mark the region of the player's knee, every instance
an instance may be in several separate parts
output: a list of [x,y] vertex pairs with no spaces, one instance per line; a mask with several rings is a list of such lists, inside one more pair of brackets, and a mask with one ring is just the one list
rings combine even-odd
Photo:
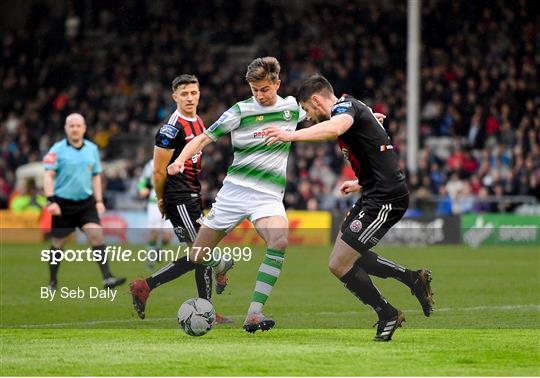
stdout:
[[347,273],[344,268],[341,263],[340,265],[339,260],[334,259],[330,259],[328,266],[329,269],[332,274],[338,278],[340,278]]
[[92,224],[88,224],[83,227],[83,229],[85,232],[90,243],[90,244],[95,245],[100,245],[104,243],[103,229],[100,225]]
[[65,237],[64,239],[52,238],[51,242],[52,246],[51,250],[52,249],[57,250],[63,250],[66,242],[66,241]]
[[102,234],[97,234],[99,235],[93,235],[88,237],[89,241],[91,245],[100,245],[104,244],[104,238]]
[[159,234],[158,230],[154,229],[151,229],[149,234],[150,240],[153,240],[154,241],[158,239],[158,234]]
[[288,240],[287,235],[283,234],[284,235],[278,235],[271,239],[270,243],[268,245],[269,248],[275,249],[280,251],[284,251],[287,249],[288,245]]

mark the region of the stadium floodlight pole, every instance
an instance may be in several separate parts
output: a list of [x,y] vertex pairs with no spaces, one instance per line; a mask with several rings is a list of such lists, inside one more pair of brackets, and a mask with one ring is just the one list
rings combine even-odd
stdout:
[[407,56],[407,167],[410,173],[416,173],[418,164],[419,134],[419,107],[420,103],[419,99],[420,69],[420,34],[421,20],[420,16],[421,0],[408,0],[408,33]]

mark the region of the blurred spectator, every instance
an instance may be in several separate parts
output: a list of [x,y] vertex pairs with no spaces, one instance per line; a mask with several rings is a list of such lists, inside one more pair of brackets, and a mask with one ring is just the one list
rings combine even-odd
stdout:
[[[130,164],[124,173],[105,171],[108,190],[126,194],[133,176],[152,153],[153,134],[170,110],[170,80],[182,72],[197,74],[201,83],[200,115],[209,126],[229,105],[252,95],[243,79],[246,63],[255,56],[274,55],[282,62],[282,96],[293,95],[302,78],[319,71],[335,84],[336,94],[351,93],[388,117],[385,124],[403,167],[406,150],[406,2],[391,1],[375,3],[315,0],[308,6],[291,8],[281,2],[253,1],[236,8],[223,1],[202,2],[165,0],[161,2],[142,1],[119,9],[107,2],[94,2],[83,19],[75,7],[66,5],[64,17],[45,19],[41,28],[9,30],[2,34],[2,57],[0,107],[0,204],[4,209],[13,186],[16,168],[29,162],[39,161],[53,142],[61,138],[64,117],[73,110],[84,114],[90,127],[89,137],[99,144],[106,159],[127,159]],[[453,200],[471,190],[461,207],[470,210],[469,195],[529,195],[540,199],[540,64],[537,14],[534,1],[498,2],[442,1],[428,0],[422,3],[421,148],[418,174],[407,176],[413,197],[424,199],[440,195],[439,210],[448,213],[448,194]],[[297,209],[344,209],[356,196],[337,197],[336,190],[349,166],[334,143],[294,143],[287,172],[290,180],[284,200],[287,207]],[[209,207],[232,159],[230,138],[224,137],[204,151],[201,180]],[[175,20],[184,18],[184,9],[190,9],[191,21],[179,27]],[[264,27],[252,16],[261,6],[265,13]],[[504,211],[513,209],[507,203],[491,210]]]
[[39,193],[34,179],[27,179],[24,187],[21,194],[19,194],[12,198],[9,207],[12,212],[17,213],[30,213],[41,214],[42,210],[47,204],[47,199],[43,195]]
[[437,203],[437,207],[435,213],[438,215],[448,215],[452,214],[452,200],[448,194],[447,190],[445,186],[441,186],[439,190],[440,199]]

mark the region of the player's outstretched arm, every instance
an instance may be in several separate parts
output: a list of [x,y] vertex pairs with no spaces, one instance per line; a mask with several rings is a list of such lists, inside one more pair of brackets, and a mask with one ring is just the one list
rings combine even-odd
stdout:
[[310,127],[295,131],[288,131],[275,127],[271,127],[266,130],[267,139],[266,144],[271,145],[279,141],[283,142],[304,141],[317,141],[334,140],[348,130],[353,125],[353,119],[348,115],[336,115],[332,119],[320,123]]
[[195,155],[200,152],[203,148],[212,142],[212,139],[203,133],[199,135],[186,144],[177,159],[167,167],[167,171],[170,175],[174,175],[180,173],[184,171],[184,164],[186,160],[191,159]]

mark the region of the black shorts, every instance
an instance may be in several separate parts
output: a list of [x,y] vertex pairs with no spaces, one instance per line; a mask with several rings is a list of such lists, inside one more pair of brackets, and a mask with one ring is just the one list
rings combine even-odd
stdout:
[[65,238],[75,230],[76,227],[81,228],[88,223],[93,223],[100,224],[100,220],[97,212],[95,199],[91,196],[84,200],[76,201],[56,197],[55,202],[61,207],[61,216],[52,216],[51,236],[57,238]]
[[203,216],[202,209],[202,203],[200,197],[181,197],[167,198],[164,199],[165,207],[165,212],[168,218],[171,222],[174,228],[175,233],[181,243],[193,243],[201,225]]
[[409,202],[409,194],[389,201],[362,201],[362,199],[355,203],[348,213],[341,227],[342,236],[341,237],[349,246],[361,253],[362,252],[368,250],[377,244],[393,225],[401,219],[407,210]]

